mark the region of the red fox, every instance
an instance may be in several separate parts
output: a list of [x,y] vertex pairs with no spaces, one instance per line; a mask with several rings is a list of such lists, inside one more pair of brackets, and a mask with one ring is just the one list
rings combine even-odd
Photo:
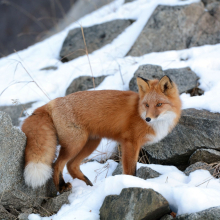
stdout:
[[[35,110],[23,123],[22,128],[27,137],[27,143],[25,151],[25,166],[24,175],[26,184],[35,188],[44,184],[53,174],[53,178],[56,188],[61,193],[64,191],[71,189],[71,184],[64,182],[62,172],[66,162],[68,171],[72,178],[77,178],[84,181],[88,185],[93,185],[90,181],[80,170],[80,165],[83,159],[89,156],[97,147],[103,137],[118,141],[122,147],[123,174],[136,175],[136,164],[141,146],[146,143],[151,144],[159,141],[167,135],[172,130],[179,120],[181,112],[181,103],[177,87],[167,75],[158,80],[147,80],[138,76],[137,81],[139,92],[110,90],[94,91],[85,91],[73,93],[65,97],[57,98],[51,101],[47,104]],[[54,165],[54,172],[52,172],[52,165],[55,155],[57,140],[60,143],[61,147],[58,157]]]

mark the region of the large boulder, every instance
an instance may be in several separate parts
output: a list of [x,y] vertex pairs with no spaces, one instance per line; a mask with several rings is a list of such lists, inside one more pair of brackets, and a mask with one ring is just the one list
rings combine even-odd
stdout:
[[164,75],[168,75],[177,85],[180,93],[187,92],[191,90],[197,86],[198,76],[188,67],[176,69],[168,69],[164,71],[163,71],[161,67],[162,66],[146,64],[148,65],[144,65],[140,66],[134,74],[134,76],[130,81],[129,85],[129,89],[133,91],[138,92],[138,87],[136,81],[137,76],[140,76],[146,79],[159,79],[163,77]]
[[126,188],[121,191],[120,195],[111,195],[106,197],[100,210],[100,220],[123,220],[128,219],[139,220],[143,219],[152,220],[158,219],[166,214],[170,213],[169,205],[167,201],[163,196],[151,189],[133,188]]
[[220,162],[220,152],[212,149],[199,149],[195,151],[191,156],[188,163],[193,164],[197,162],[202,161],[208,163]]
[[219,207],[215,207],[211,208],[198,212],[190,214],[186,214],[180,215],[175,218],[175,220],[216,220],[220,219],[220,207],[218,206]]
[[[66,95],[79,91],[83,91],[94,88],[94,86],[96,87],[102,83],[106,76],[93,77],[89,76],[80,76],[72,81],[72,82],[69,86],[66,91]],[[93,80],[94,78],[94,82],[93,84]]]
[[19,212],[22,208],[37,207],[41,204],[44,199],[50,197],[55,196],[57,192],[51,180],[47,182],[47,184],[40,188],[34,189],[31,188],[26,185],[25,184],[23,176],[24,166],[24,153],[26,142],[26,137],[24,133],[19,129],[17,127],[13,127],[10,117],[4,112],[0,112],[0,170],[0,199],[1,197],[0,203],[6,210],[14,214],[19,214]]
[[220,2],[220,0],[202,0],[203,4],[206,6],[209,4],[216,2]]
[[148,53],[153,52],[160,52],[170,50],[178,50],[209,44],[215,44],[220,43],[220,2],[216,2],[211,4],[208,4],[206,10],[203,2],[180,6],[171,6],[159,5],[151,16],[149,20],[143,30],[128,54],[128,55],[133,56],[141,56]]
[[187,165],[189,158],[197,149],[202,148],[220,150],[220,113],[212,113],[205,110],[187,109],[182,111],[182,115],[178,124],[169,135],[162,140],[158,143],[151,145],[145,145],[144,148],[147,152],[149,157],[150,163],[155,163],[177,165]]
[[[88,53],[91,53],[96,50],[110,43],[111,42],[130,25],[133,22],[130,20],[122,20],[118,19],[120,20],[115,20],[97,25],[92,26],[83,28],[83,32],[85,37]],[[62,58],[62,62],[66,62],[70,60],[72,60],[80,56],[82,56],[86,54],[85,49],[85,44],[84,42],[81,28],[75,28],[77,29],[70,30],[64,42],[60,53],[60,57]]]
[[32,106],[33,102],[29,102],[31,103],[21,104],[15,103],[14,105],[6,106],[0,106],[0,111],[6,112],[11,118],[13,126],[19,126],[20,122],[19,119],[20,117],[24,117],[25,115],[26,110]]
[[187,167],[184,172],[187,176],[191,175],[189,174],[197,170],[205,170],[209,171],[212,176],[214,173],[214,168],[210,165],[206,163],[202,162],[197,162]]

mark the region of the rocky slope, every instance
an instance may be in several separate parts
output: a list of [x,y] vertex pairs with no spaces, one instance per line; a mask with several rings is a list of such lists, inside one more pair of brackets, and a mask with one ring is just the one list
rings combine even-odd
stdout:
[[[209,44],[215,44],[220,43],[220,0],[204,0],[201,2],[189,5],[172,7],[164,5],[157,7],[140,35],[127,55],[132,56],[139,56],[152,52],[171,50],[177,50]],[[0,112],[0,186],[0,219],[12,219],[17,217],[21,219],[27,219],[27,215],[35,211],[43,215],[50,215],[57,212],[63,204],[68,203],[69,192],[56,196],[56,191],[51,180],[43,187],[37,190],[30,189],[24,183],[23,174],[26,137],[18,128],[12,126],[11,120],[6,113]],[[179,123],[173,131],[159,143],[144,147],[150,163],[174,165],[185,171],[186,176],[198,169],[208,170],[214,177],[218,177],[218,170],[214,168],[213,163],[218,164],[220,160],[220,114],[209,112],[205,110],[187,109],[183,111]],[[106,198],[100,210],[100,219],[174,219],[168,203],[159,193],[149,189],[131,188],[122,190],[120,196],[112,195]],[[157,78],[167,75],[178,85],[180,93],[188,93],[192,95],[202,95],[203,91],[199,89],[198,77],[189,67],[163,70],[160,66],[146,64],[139,67],[129,84],[129,89],[137,92],[136,77],[141,76],[148,79]],[[87,41],[88,53],[95,51],[111,42],[134,21],[128,20],[115,20],[110,22],[85,28],[85,36],[90,39]],[[60,57],[66,62],[79,57],[85,54],[80,52],[70,56],[72,52],[84,46],[81,29],[73,29],[66,38],[60,51]],[[94,88],[93,77],[81,76],[73,81],[66,91],[66,95],[75,92]],[[220,207],[216,207],[192,214],[179,215],[176,219],[218,219]],[[140,168],[137,172],[137,177],[145,179],[158,178],[161,174],[149,168]],[[15,112],[14,107],[0,107],[2,111],[12,112],[13,125],[18,125],[18,119],[21,115],[22,109],[19,105]],[[94,79],[95,86],[98,86],[107,76],[101,76]],[[113,175],[118,175],[122,174],[122,168],[119,164]]]

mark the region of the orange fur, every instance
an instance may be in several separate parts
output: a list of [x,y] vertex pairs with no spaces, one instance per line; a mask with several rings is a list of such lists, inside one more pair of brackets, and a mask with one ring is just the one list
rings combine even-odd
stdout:
[[[157,131],[150,124],[146,122],[144,117],[156,118],[160,115],[168,111],[176,113],[172,124],[169,128],[169,131],[175,126],[179,119],[181,110],[181,103],[176,85],[170,81],[168,77],[163,77],[160,81],[156,80],[146,81],[140,78],[136,78],[139,88],[139,94],[131,91],[116,91],[112,90],[92,91],[87,91],[74,93],[62,98],[58,98],[39,108],[34,111],[33,115],[25,120],[22,129],[27,137],[27,144],[25,152],[25,167],[32,162],[45,164],[51,166],[53,161],[56,147],[57,139],[58,138],[61,148],[57,161],[55,161],[53,179],[58,191],[61,192],[71,188],[71,184],[64,182],[62,174],[63,169],[66,163],[70,175],[74,178],[78,178],[84,181],[89,185],[93,184],[84,176],[79,167],[82,160],[93,152],[97,147],[103,137],[115,140],[121,143],[122,149],[123,174],[135,175],[136,171],[136,164],[140,148],[144,144],[149,141],[155,136]],[[156,106],[158,102],[163,104],[159,107]]]

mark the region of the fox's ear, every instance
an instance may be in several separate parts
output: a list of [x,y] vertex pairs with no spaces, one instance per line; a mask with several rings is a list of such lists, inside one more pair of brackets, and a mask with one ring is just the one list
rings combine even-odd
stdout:
[[146,79],[139,76],[137,78],[137,83],[139,91],[139,93],[140,97],[144,96],[144,95],[150,87],[149,82],[150,81]]
[[171,79],[166,75],[164,76],[160,79],[159,84],[160,87],[162,92],[166,94],[167,94],[168,91],[173,88],[173,84]]

